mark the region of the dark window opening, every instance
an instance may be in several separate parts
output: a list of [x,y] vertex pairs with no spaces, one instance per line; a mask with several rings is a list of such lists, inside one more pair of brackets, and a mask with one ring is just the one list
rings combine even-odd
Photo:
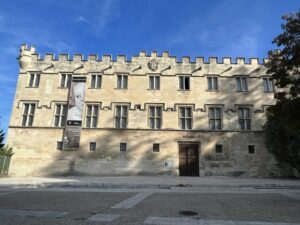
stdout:
[[255,146],[253,145],[248,145],[248,150],[249,154],[254,154],[255,152]]
[[223,146],[219,144],[217,144],[215,149],[216,153],[222,153],[223,151]]
[[96,149],[96,142],[90,142],[90,151],[95,151]]
[[153,146],[153,152],[159,152],[160,150],[160,144],[156,143],[154,143]]
[[123,152],[127,151],[127,143],[120,143],[120,151]]
[[56,149],[58,150],[62,150],[63,146],[63,142],[59,141],[58,140]]

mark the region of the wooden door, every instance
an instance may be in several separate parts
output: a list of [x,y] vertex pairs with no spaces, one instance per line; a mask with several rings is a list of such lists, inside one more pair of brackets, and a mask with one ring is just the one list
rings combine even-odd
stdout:
[[199,176],[199,147],[197,143],[180,143],[179,146],[179,172],[180,176]]

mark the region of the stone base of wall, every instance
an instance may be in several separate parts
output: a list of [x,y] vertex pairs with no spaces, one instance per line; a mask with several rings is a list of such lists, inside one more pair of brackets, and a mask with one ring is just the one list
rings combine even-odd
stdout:
[[[14,148],[15,155],[12,157],[11,166],[9,173],[10,176],[46,176],[69,175],[89,175],[100,176],[123,175],[179,175],[179,142],[188,142],[199,143],[199,170],[200,176],[211,176],[216,175],[252,177],[267,177],[290,176],[294,173],[290,168],[280,167],[273,157],[267,150],[264,145],[264,134],[260,132],[206,132],[139,130],[91,129],[83,129],[81,133],[81,139],[79,151],[63,151],[55,149],[57,142],[62,140],[63,129],[36,128],[10,128],[8,135],[8,144]],[[223,147],[223,153],[215,153],[215,144],[221,144]],[[127,152],[120,152],[120,143],[127,143]],[[153,152],[153,143],[160,143],[160,152]],[[248,145],[255,145],[255,153],[251,155],[248,151]],[[90,142],[96,142],[96,151],[89,150]]]

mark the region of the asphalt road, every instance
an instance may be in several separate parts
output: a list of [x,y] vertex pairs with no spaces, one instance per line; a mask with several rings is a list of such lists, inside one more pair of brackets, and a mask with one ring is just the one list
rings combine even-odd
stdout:
[[211,224],[230,225],[267,225],[274,224],[279,225],[300,224],[300,190],[292,190],[292,192],[282,191],[251,191],[251,192],[235,190],[231,191],[213,190],[201,191],[185,189],[177,190],[154,190],[124,189],[109,191],[94,190],[86,189],[74,190],[70,189],[16,190],[0,190],[0,225],[7,225],[11,224],[16,225],[36,224],[40,225],[55,224],[104,224],[141,225],[145,224],[170,225],[207,225]]

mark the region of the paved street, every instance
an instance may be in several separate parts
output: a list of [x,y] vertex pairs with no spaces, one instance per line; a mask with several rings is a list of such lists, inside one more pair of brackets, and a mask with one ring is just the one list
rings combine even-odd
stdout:
[[234,224],[239,225],[284,225],[300,224],[300,190],[296,188],[292,189],[259,189],[228,187],[203,188],[195,187],[149,188],[127,188],[41,188],[29,189],[0,188],[0,225],[16,224],[23,224],[113,224],[140,225],[144,224],[161,225],[206,225],[211,224],[230,225]]

